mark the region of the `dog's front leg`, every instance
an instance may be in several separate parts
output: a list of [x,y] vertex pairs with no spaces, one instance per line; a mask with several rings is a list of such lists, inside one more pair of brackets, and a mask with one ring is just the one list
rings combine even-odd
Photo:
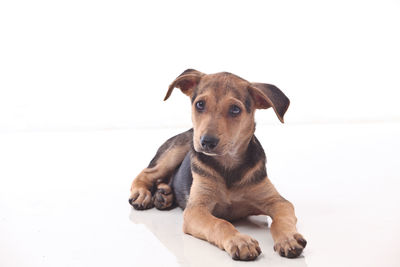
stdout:
[[254,260],[262,252],[257,241],[249,236],[241,233],[228,221],[215,217],[211,212],[216,203],[215,196],[216,194],[214,189],[212,189],[213,185],[209,185],[205,182],[200,182],[195,173],[188,204],[184,212],[184,219],[183,230],[185,233],[207,241],[226,251],[234,260]]
[[301,254],[307,243],[303,236],[297,232],[296,225],[297,219],[294,210],[294,206],[277,192],[272,184],[268,181],[269,184],[268,197],[264,202],[265,213],[271,217],[273,221],[270,228],[272,236],[274,240],[274,250],[284,257],[293,258],[297,257]]
[[184,224],[183,229],[185,233],[207,241],[228,252],[233,259],[238,260],[254,260],[262,252],[257,241],[249,236],[238,232],[232,224],[225,220],[217,218],[210,213],[206,207],[202,206],[191,205],[186,208],[184,212]]

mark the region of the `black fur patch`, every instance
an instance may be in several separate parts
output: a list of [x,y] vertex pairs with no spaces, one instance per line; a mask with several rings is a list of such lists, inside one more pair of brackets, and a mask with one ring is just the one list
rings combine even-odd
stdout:
[[199,166],[194,162],[192,162],[191,166],[191,170],[195,173],[196,173],[202,176],[202,177],[206,177],[210,178],[215,179],[215,176],[208,171]]
[[247,113],[251,113],[251,97],[249,93],[248,93],[245,100],[245,106]]
[[192,148],[192,153],[199,161],[213,169],[217,172],[223,177],[228,188],[231,188],[236,182],[240,181],[247,172],[251,169],[261,160],[264,167],[257,171],[255,171],[251,180],[253,183],[257,183],[263,180],[266,176],[266,172],[265,167],[266,159],[265,154],[261,145],[254,135],[249,144],[248,148],[244,157],[244,161],[238,166],[232,169],[227,169],[213,158],[202,153],[197,152]]
[[191,99],[191,103],[193,103],[196,98],[198,94],[198,88],[195,88],[194,92]]
[[175,200],[178,205],[183,209],[185,209],[190,193],[190,191],[193,180],[191,168],[191,155],[190,151],[185,157],[183,161],[176,171],[171,180],[170,185],[174,193]]
[[172,137],[165,142],[158,150],[156,154],[153,159],[149,162],[148,168],[150,168],[154,167],[157,163],[157,162],[164,152],[171,147],[176,146],[184,145],[189,143],[192,142],[193,136],[193,127],[192,129]]
[[265,165],[263,163],[262,167],[252,173],[252,175],[246,182],[246,184],[256,184],[264,180],[266,177],[267,176],[266,169]]

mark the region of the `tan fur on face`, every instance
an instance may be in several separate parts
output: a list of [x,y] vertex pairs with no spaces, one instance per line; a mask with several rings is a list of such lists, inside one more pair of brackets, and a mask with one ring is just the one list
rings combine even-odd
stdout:
[[[200,138],[204,135],[211,135],[216,137],[220,140],[218,145],[213,152],[222,161],[234,163],[241,155],[245,150],[252,135],[253,135],[255,126],[254,121],[254,108],[250,108],[254,103],[248,88],[250,83],[234,75],[227,73],[219,73],[217,74],[207,75],[203,77],[194,93],[195,95],[192,105],[192,118],[194,129],[194,147],[196,151],[201,152]],[[232,105],[236,105],[241,109],[241,113],[237,117],[230,116],[229,111]],[[205,110],[201,112],[197,111],[196,104],[199,101],[205,101]]]

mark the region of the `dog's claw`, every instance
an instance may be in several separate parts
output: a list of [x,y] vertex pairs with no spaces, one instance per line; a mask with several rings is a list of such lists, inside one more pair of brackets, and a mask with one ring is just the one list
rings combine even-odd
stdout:
[[284,257],[285,256],[285,252],[283,248],[281,248],[279,252],[280,254],[280,256]]
[[288,259],[289,258],[293,258],[297,257],[302,253],[303,249],[304,248],[300,248],[296,247],[297,248],[290,248],[287,254]]
[[234,253],[234,254],[232,258],[235,260],[239,260],[240,258],[238,250]]
[[304,248],[305,248],[307,244],[307,241],[305,239],[301,238],[300,238],[296,241]]

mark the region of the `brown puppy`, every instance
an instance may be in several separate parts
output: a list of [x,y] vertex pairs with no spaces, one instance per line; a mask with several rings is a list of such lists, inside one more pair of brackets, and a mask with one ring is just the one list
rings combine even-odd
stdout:
[[296,230],[296,219],[293,205],[279,194],[268,178],[266,172],[266,159],[263,149],[254,135],[255,128],[254,115],[256,109],[266,109],[272,107],[281,122],[289,104],[289,100],[276,86],[259,83],[251,83],[235,75],[226,72],[208,75],[191,69],[184,72],[171,84],[164,100],[168,99],[175,87],[191,98],[193,129],[170,138],[160,148],[148,167],[143,170],[132,183],[130,202],[135,209],[146,209],[155,206],[160,209],[170,208],[174,201],[184,209],[184,219],[183,232],[208,241],[229,253],[234,260],[254,260],[261,252],[258,242],[249,236],[238,232],[230,222],[250,215],[268,215],[272,218],[271,233],[274,240],[274,249],[282,256],[291,258],[299,256],[306,245],[306,241]]

